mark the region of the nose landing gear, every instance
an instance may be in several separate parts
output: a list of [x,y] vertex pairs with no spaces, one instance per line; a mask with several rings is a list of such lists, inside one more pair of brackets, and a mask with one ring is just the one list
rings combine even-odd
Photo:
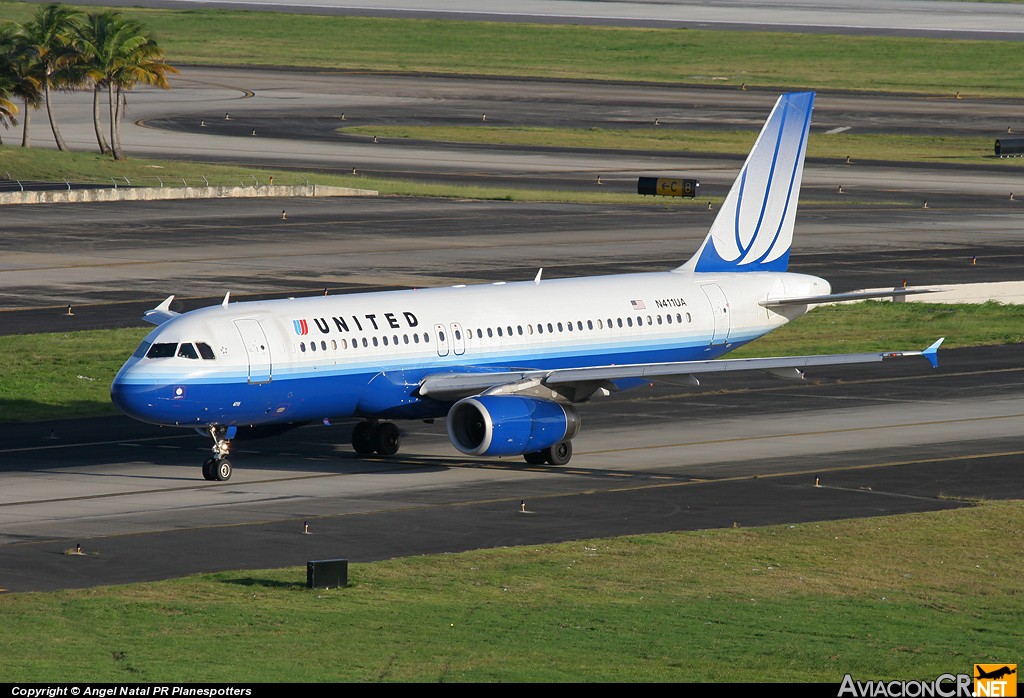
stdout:
[[231,478],[232,468],[230,461],[226,458],[211,458],[204,462],[202,470],[204,479],[214,481],[225,481]]
[[230,437],[234,435],[235,428],[216,425],[209,425],[208,432],[215,442],[212,448],[213,457],[206,460],[203,465],[202,472],[205,479],[212,481],[226,481],[230,479],[232,472],[232,467],[228,457],[230,446]]

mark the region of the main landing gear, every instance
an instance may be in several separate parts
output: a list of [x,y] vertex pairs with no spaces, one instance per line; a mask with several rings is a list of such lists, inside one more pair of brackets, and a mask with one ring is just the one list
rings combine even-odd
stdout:
[[357,424],[353,430],[351,440],[353,448],[357,454],[364,455],[375,453],[385,456],[394,455],[399,451],[401,438],[398,427],[394,423],[388,422],[378,422],[367,420]]
[[230,441],[227,427],[212,425],[208,427],[208,432],[215,442],[212,448],[213,457],[205,461],[202,468],[204,479],[212,481],[227,481],[232,475],[232,466],[227,457],[230,449]]
[[572,441],[566,440],[555,444],[540,451],[526,453],[523,457],[528,464],[535,465],[547,464],[554,465],[564,465],[568,463],[572,455]]

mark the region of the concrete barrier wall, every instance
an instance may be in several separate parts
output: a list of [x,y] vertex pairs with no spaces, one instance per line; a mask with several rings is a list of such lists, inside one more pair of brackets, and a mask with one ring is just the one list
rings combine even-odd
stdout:
[[316,185],[294,186],[272,185],[250,186],[189,187],[119,187],[115,189],[82,189],[39,191],[9,192],[0,193],[0,205],[11,204],[34,204],[127,201],[186,199],[278,197],[377,196],[377,191],[343,187]]

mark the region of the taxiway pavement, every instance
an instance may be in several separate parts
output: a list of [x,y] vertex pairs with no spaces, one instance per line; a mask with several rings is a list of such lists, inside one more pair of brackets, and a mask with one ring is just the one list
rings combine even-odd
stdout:
[[[405,555],[696,528],[806,521],[966,506],[972,497],[1019,497],[1024,363],[1020,346],[940,352],[941,369],[914,364],[816,372],[806,382],[708,380],[701,390],[661,387],[587,405],[574,459],[568,468],[530,467],[520,460],[465,460],[448,445],[441,423],[408,425],[403,453],[394,459],[357,459],[350,451],[346,423],[239,445],[233,480],[208,483],[198,473],[209,446],[200,435],[153,428],[118,418],[0,427],[0,587],[13,592],[138,581],[212,570],[253,570],[339,556],[357,562]],[[384,198],[375,200],[206,201],[7,207],[0,247],[0,333],[138,325],[141,312],[174,292],[185,309],[218,300],[229,290],[234,299],[532,278],[540,266],[551,276],[648,270],[682,263],[696,248],[715,212],[695,206],[609,206]],[[806,189],[820,204],[800,209],[792,268],[830,278],[835,289],[1015,280],[1022,261],[1013,169],[898,168],[810,162]],[[390,80],[253,71],[231,72],[225,88],[223,71],[196,69],[171,111],[158,92],[139,94],[132,152],[195,153],[259,163],[367,166],[383,172],[417,171],[428,177],[476,178],[482,168],[501,181],[583,182],[604,171],[621,186],[642,172],[695,172],[713,188],[733,179],[739,159],[587,152],[571,153],[357,143],[311,127],[304,141],[203,134],[186,128],[203,114],[230,109],[242,120],[310,93],[325,111],[359,98],[402,119],[418,111],[431,85]],[[950,118],[944,129],[967,128],[957,104],[875,100],[857,109],[849,97],[821,97],[823,127],[859,122],[857,114],[888,111],[890,120]],[[711,110],[694,108],[696,93],[645,94],[658,109],[675,104],[682,119],[717,119],[727,110],[739,122],[759,121],[775,97],[719,90],[702,93]],[[591,100],[594,112],[638,119],[619,86],[601,86],[566,101],[571,109]],[[879,203],[855,208],[825,204],[836,183],[865,188]],[[523,87],[536,97],[538,120],[555,118],[559,85],[536,82]],[[478,100],[485,83],[450,82],[470,97],[448,103],[470,115],[492,103]],[[978,122],[1002,126],[1014,103],[993,102]],[[72,118],[67,133],[81,144],[92,138],[76,132]],[[929,209],[907,203],[931,196]],[[85,555],[64,555],[79,543]]]

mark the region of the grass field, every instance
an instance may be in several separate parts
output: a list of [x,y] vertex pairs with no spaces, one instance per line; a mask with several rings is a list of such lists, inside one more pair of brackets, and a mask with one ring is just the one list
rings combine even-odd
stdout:
[[[943,673],[970,673],[974,662],[1018,662],[1024,644],[1022,578],[1024,503],[983,501],[976,506],[935,513],[768,527],[641,536],[411,558],[350,566],[348,589],[306,590],[304,568],[211,574],[164,582],[43,594],[0,595],[4,631],[0,636],[0,682],[422,682],[557,682],[590,684],[604,682],[840,682],[847,672],[857,679],[933,679]],[[68,567],[97,562],[69,556]]]
[[96,154],[68,152],[36,148],[27,149],[0,145],[0,177],[10,173],[13,180],[69,181],[76,183],[92,183],[158,187],[205,186],[249,186],[269,184],[272,177],[274,185],[300,185],[308,183],[374,190],[383,196],[413,196],[520,201],[557,201],[561,202],[687,206],[706,206],[709,196],[698,200],[667,197],[642,197],[632,193],[607,193],[596,187],[594,192],[576,191],[517,189],[505,187],[466,186],[437,183],[408,181],[307,171],[295,171],[221,165],[199,162],[132,158],[116,161]]
[[[613,149],[730,154],[743,155],[750,151],[757,134],[753,131],[708,131],[665,127],[622,130],[593,128],[575,129],[530,127],[480,126],[363,126],[338,129],[346,133],[394,139],[411,139],[455,142]],[[999,158],[994,156],[993,139],[881,134],[866,135],[838,133],[814,134],[808,144],[808,157],[858,161],[885,161],[970,164],[1009,168],[1024,168],[1024,158]]]
[[[122,13],[140,19],[153,29],[172,64],[262,65],[362,71],[366,70],[631,81],[772,89],[864,90],[927,94],[954,104],[954,96],[1018,97],[1016,52],[1012,42],[981,42],[899,38],[546,25],[312,16],[240,11],[121,8]],[[72,158],[20,153],[21,148],[0,148],[0,170],[17,179],[130,182],[151,187],[178,181],[224,183],[267,181],[271,175],[278,184],[304,181],[375,189],[385,194],[445,196],[498,199],[626,202],[630,195],[474,188],[345,177],[321,173],[301,173],[158,161],[113,163],[99,156]],[[580,129],[418,129],[407,127],[350,129],[351,133],[389,137],[598,148],[602,147],[744,154],[754,139],[755,132],[682,132],[667,128],[624,132]],[[809,157],[863,160],[900,160],[987,165],[1004,168],[1024,168],[1024,158],[994,158],[991,139],[876,134],[869,136],[839,133],[815,137],[809,145]],[[25,22],[39,5],[0,1],[0,19]],[[19,129],[5,133],[10,146]],[[45,129],[45,123],[37,119],[35,129]]]
[[[917,93],[953,98],[958,91],[964,96],[1019,97],[1019,48],[1014,42],[885,37],[634,28],[319,16],[205,9],[173,10],[122,8],[124,15],[139,19],[152,29],[172,64],[295,66],[331,70],[419,72],[600,80],[620,80],[779,89],[804,88]],[[23,23],[38,6],[26,3],[0,2],[0,17]]]

